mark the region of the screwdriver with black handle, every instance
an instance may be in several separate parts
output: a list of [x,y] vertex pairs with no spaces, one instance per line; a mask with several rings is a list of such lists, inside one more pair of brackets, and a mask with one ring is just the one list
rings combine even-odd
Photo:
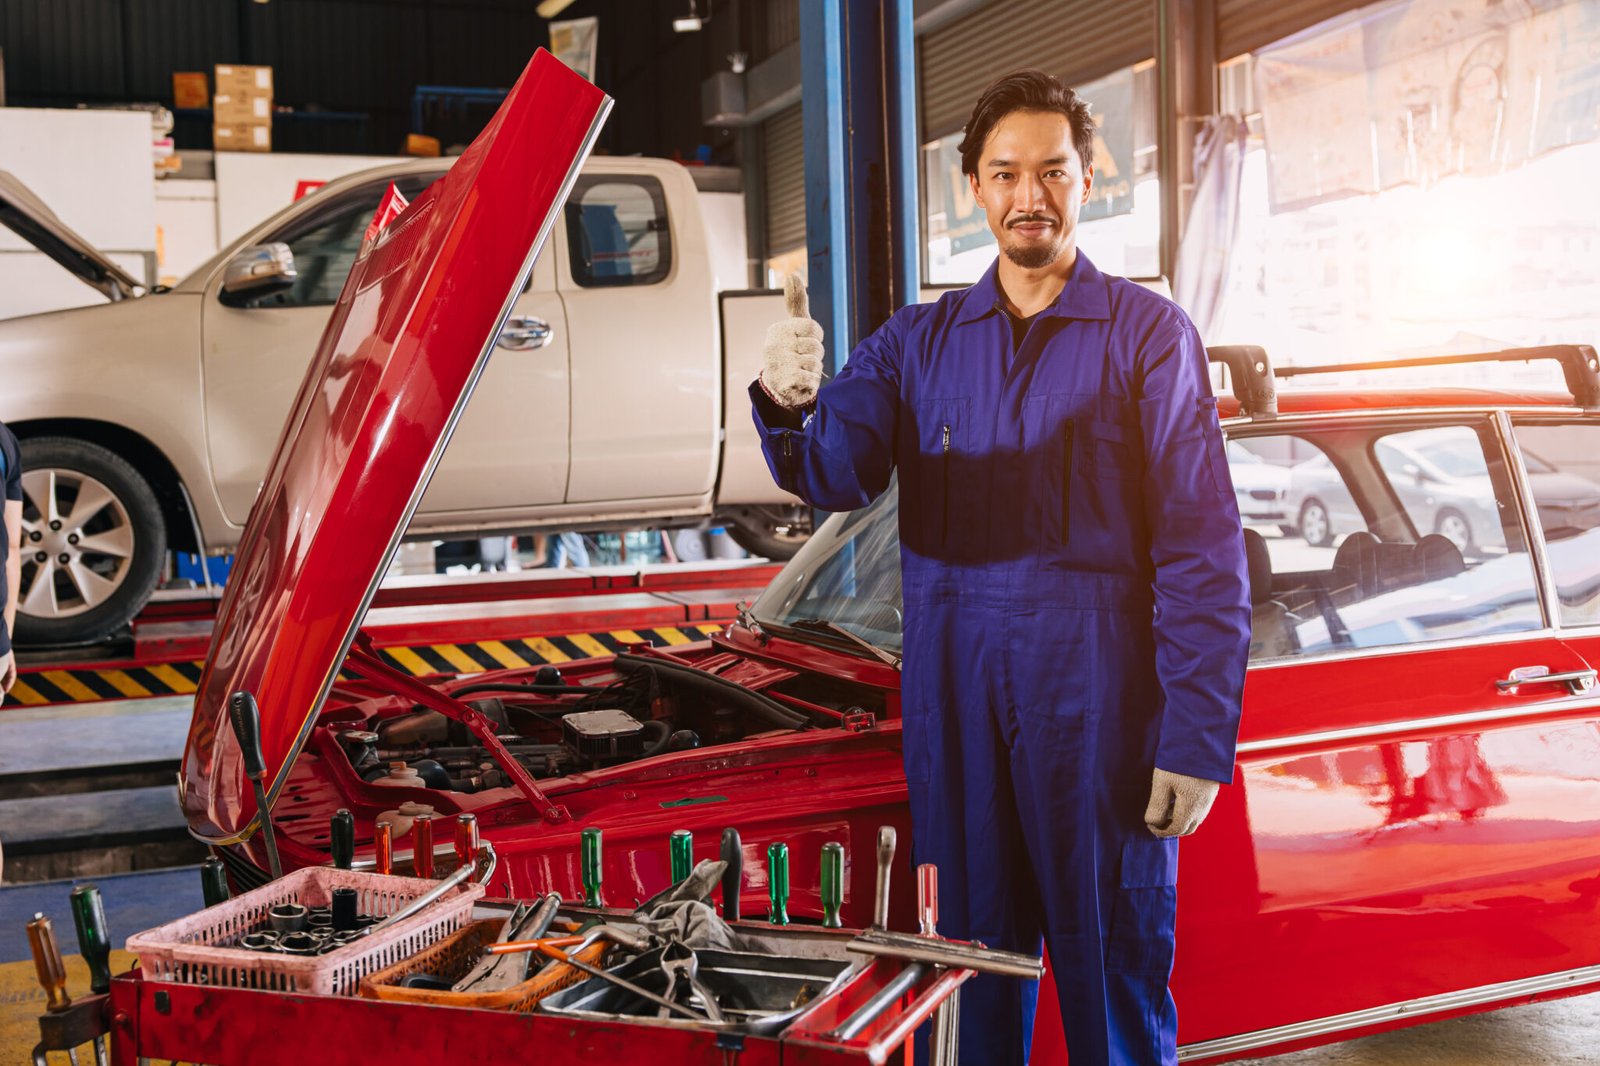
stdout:
[[[109,994],[111,979],[109,957],[111,948],[102,898],[97,886],[90,884],[76,887],[71,893],[70,902],[81,955],[90,969],[90,992],[99,995]],[[93,1039],[98,1066],[106,1066],[109,1060],[106,1035],[102,1034]]]
[[271,879],[276,880],[282,878],[282,869],[265,792],[265,765],[261,747],[259,709],[253,695],[247,691],[237,691],[231,697],[229,703],[229,716],[233,730],[239,743],[247,777],[251,780],[256,807],[261,824],[268,857]]
[[[63,1011],[71,1006],[71,998],[67,991],[65,967],[50,919],[42,913],[37,913],[27,925],[28,936],[39,982],[47,997],[47,1009],[52,1013]],[[73,1066],[79,1066],[75,1051],[69,1050],[68,1054]]]

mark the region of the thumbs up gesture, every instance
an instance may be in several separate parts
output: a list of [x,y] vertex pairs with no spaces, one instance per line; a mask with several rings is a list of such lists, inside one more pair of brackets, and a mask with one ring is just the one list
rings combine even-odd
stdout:
[[805,286],[797,272],[786,276],[784,286],[786,310],[789,317],[770,326],[767,332],[763,349],[764,364],[760,377],[763,388],[777,403],[790,408],[804,407],[814,400],[821,381],[823,351],[821,326],[809,317],[808,302]]

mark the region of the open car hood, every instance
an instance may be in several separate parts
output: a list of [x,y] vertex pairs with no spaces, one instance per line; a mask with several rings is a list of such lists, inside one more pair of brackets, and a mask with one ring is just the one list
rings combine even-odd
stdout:
[[181,802],[192,833],[206,843],[236,842],[255,830],[259,819],[227,712],[229,694],[246,689],[259,701],[269,807],[275,801],[351,646],[362,618],[491,351],[516,294],[521,291],[610,106],[610,98],[541,49],[484,130],[452,167],[362,247],[302,383],[248,522],[218,614],[211,650],[201,677],[181,770]]
[[8,171],[0,171],[0,222],[86,283],[113,301],[137,295],[142,284],[68,226],[28,187]]

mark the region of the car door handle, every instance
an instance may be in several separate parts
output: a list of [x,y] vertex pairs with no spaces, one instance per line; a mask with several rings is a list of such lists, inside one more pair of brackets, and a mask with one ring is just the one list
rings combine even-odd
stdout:
[[512,316],[507,322],[496,341],[498,347],[510,350],[525,350],[541,348],[549,344],[553,338],[553,329],[547,321],[533,316]]
[[1522,685],[1545,684],[1566,684],[1570,695],[1578,695],[1587,692],[1595,686],[1597,675],[1595,668],[1553,673],[1546,666],[1526,666],[1513,669],[1508,677],[1497,681],[1496,685],[1502,692],[1513,693]]

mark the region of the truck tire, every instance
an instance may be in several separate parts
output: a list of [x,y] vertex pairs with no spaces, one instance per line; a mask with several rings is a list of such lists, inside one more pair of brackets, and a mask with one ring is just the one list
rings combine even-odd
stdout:
[[21,553],[22,574],[17,617],[17,641],[33,645],[77,644],[103,640],[130,622],[157,586],[166,552],[166,538],[161,508],[148,483],[128,462],[98,444],[62,437],[38,437],[21,441],[24,517]]
[[809,510],[802,507],[777,507],[742,506],[726,510],[718,516],[726,523],[727,533],[735,542],[753,555],[784,562],[792,557],[811,535],[813,520]]

